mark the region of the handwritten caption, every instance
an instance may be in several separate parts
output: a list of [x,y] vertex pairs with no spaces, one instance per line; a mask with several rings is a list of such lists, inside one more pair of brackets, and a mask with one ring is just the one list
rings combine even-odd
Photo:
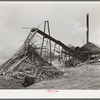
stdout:
[[57,90],[48,90],[46,91],[50,93],[51,91],[52,93],[55,92],[60,92]]

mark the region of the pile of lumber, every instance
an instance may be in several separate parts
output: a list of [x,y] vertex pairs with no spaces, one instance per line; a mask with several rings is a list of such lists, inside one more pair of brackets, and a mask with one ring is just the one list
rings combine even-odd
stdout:
[[0,73],[5,73],[6,76],[12,76],[18,78],[24,78],[28,77],[32,79],[30,80],[34,80],[35,78],[35,82],[38,82],[42,80],[46,80],[54,78],[57,78],[63,75],[63,72],[55,68],[52,64],[47,61],[44,60],[44,58],[42,58],[37,50],[37,47],[32,43],[31,43],[33,38],[36,33],[36,32],[30,35],[30,32],[29,34],[23,45],[21,47],[14,55],[3,64],[0,67]]

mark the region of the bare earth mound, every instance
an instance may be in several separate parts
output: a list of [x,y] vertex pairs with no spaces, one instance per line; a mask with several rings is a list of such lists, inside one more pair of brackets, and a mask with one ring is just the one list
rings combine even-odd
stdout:
[[37,83],[26,88],[29,89],[100,89],[100,66],[99,64],[97,65],[85,65],[78,67],[73,68],[69,68],[65,70],[65,75],[67,76],[63,77],[65,78],[59,79],[48,81],[43,81],[39,83]]

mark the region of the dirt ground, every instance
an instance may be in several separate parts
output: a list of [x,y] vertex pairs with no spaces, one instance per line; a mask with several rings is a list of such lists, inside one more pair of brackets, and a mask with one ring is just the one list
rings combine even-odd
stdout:
[[0,76],[0,89],[22,89],[23,87],[20,80],[6,77]]
[[37,83],[26,88],[29,89],[91,89],[95,90],[96,89],[100,89],[100,64],[94,64],[92,65],[85,65],[79,66],[72,68],[61,68],[61,71],[62,69],[65,73],[65,76],[64,77],[60,79],[56,79],[47,81],[43,81],[39,83]]
[[23,87],[20,80],[16,79],[9,78],[1,76],[0,79],[0,89],[84,89],[82,90],[86,89],[90,89],[95,90],[100,89],[100,64],[95,64],[91,65],[84,65],[75,67],[67,68],[58,68],[63,71],[64,71],[65,74],[64,75],[62,78],[45,81],[42,81],[38,83],[36,83],[26,88],[23,88]]

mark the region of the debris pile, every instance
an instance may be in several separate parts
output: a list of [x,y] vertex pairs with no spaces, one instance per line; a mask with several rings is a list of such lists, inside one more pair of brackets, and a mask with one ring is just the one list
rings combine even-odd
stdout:
[[[42,31],[38,28],[32,28],[28,36],[21,47],[20,48],[12,57],[3,64],[0,67],[0,71],[1,75],[18,79],[22,79],[23,81],[22,85],[25,87],[29,86],[29,85],[33,84],[42,80],[49,80],[54,78],[58,78],[64,75],[64,72],[63,72],[57,68],[58,64],[62,66],[68,67],[68,68],[73,66],[73,67],[77,65],[81,65],[85,62],[89,60],[90,61],[92,56],[97,56],[98,54],[100,58],[100,48],[98,48],[92,44],[88,42],[86,45],[80,48],[81,47],[76,47],[76,48],[70,44],[67,47],[65,44],[58,40],[50,36],[49,22],[45,20],[44,25],[44,31]],[[90,50],[86,49],[88,46],[88,45],[90,46],[92,51],[90,53]],[[46,24],[48,28],[48,35],[46,32]],[[93,60],[92,62],[88,62],[90,63],[94,62]],[[96,49],[98,50],[95,50]]]
[[32,42],[32,40],[35,34],[35,32],[32,33],[34,34],[29,34],[27,39],[25,41],[21,48],[13,55],[13,57],[8,60],[3,64],[0,66],[0,70],[1,74],[7,76],[15,78],[22,78],[22,79],[24,78],[23,86],[25,86],[25,87],[30,85],[36,82],[38,82],[42,80],[47,80],[49,79],[61,77],[63,74],[64,73],[53,66],[53,65],[40,56],[39,52],[38,52],[37,48]]

